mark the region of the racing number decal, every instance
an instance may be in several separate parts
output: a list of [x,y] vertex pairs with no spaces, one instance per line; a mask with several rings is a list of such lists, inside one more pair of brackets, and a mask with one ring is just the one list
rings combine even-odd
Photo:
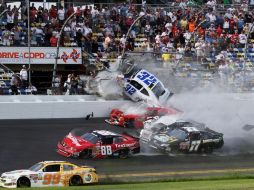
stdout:
[[201,141],[192,141],[191,144],[189,151],[189,152],[193,151],[197,151],[201,143]]
[[133,93],[137,92],[136,91],[135,87],[134,89],[130,84],[126,84],[128,85],[125,87],[125,90],[128,94],[133,95]]
[[148,72],[144,71],[140,73],[142,74],[141,75],[137,75],[137,79],[138,78],[143,81],[144,80],[148,77],[150,77],[150,74]]
[[59,173],[55,173],[57,174],[45,174],[43,180],[43,185],[55,184],[59,184],[61,176]]
[[141,75],[137,75],[137,79],[138,78],[143,81],[146,85],[151,85],[149,84],[154,83],[158,80],[155,78],[156,77],[152,75],[145,71],[141,72]]
[[101,155],[112,155],[112,150],[111,146],[101,146]]

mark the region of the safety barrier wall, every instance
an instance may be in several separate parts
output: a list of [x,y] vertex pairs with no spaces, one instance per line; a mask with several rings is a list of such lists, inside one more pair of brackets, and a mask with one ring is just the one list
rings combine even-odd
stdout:
[[89,114],[94,113],[94,117],[108,117],[111,110],[124,104],[127,101],[107,101],[97,98],[93,96],[39,96],[29,95],[25,96],[0,96],[0,119],[35,119],[58,118],[84,118]]

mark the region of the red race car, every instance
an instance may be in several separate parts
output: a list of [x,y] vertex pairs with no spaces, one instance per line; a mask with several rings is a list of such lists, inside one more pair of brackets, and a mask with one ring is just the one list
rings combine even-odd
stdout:
[[122,111],[118,109],[113,109],[110,114],[110,118],[105,120],[108,123],[112,125],[116,125],[122,127],[133,127],[139,129],[143,128],[144,124],[145,121],[152,120],[161,116],[167,115],[178,114],[182,113],[182,112],[176,109],[172,108],[152,107],[147,107],[145,111],[145,113],[139,114],[126,114]]
[[78,136],[75,132],[70,132],[62,141],[58,143],[57,148],[57,152],[61,155],[68,157],[92,158],[102,158],[109,157],[113,156],[121,158],[125,158],[131,154],[140,153],[140,147],[139,140],[127,134],[118,134],[110,131],[102,130],[94,130],[94,131],[81,134],[81,132]]

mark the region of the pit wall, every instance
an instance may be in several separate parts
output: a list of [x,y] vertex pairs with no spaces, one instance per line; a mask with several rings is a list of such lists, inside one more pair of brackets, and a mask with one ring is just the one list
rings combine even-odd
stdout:
[[35,119],[58,118],[84,118],[89,114],[94,113],[94,117],[108,117],[111,110],[120,106],[124,104],[125,101],[106,101],[102,99],[99,99],[93,96],[55,96],[23,95],[25,96],[20,95],[16,96],[0,96],[0,119]]

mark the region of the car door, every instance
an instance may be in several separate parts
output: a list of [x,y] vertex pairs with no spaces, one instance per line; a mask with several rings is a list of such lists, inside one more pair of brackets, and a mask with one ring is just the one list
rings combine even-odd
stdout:
[[41,176],[41,180],[38,181],[39,184],[38,185],[43,187],[48,186],[63,186],[64,184],[62,182],[61,177],[61,164],[50,164],[48,165],[47,165],[43,168],[42,169],[40,174]]
[[101,139],[101,143],[100,152],[101,156],[105,157],[108,156],[112,156],[113,152],[114,149],[115,151],[115,147],[113,147],[113,137],[109,136],[111,137],[105,137]]
[[197,152],[201,144],[201,136],[199,132],[192,132],[189,134],[190,144],[189,152]]

